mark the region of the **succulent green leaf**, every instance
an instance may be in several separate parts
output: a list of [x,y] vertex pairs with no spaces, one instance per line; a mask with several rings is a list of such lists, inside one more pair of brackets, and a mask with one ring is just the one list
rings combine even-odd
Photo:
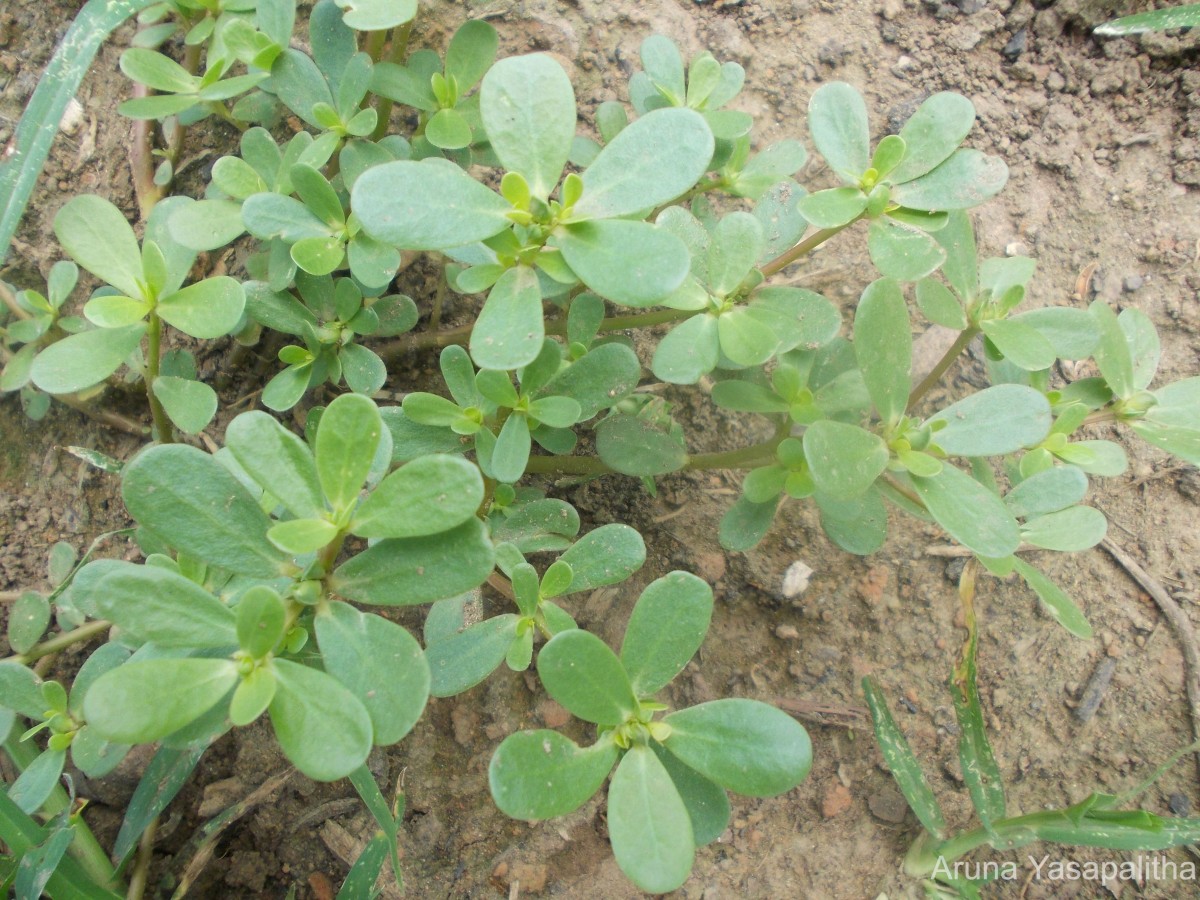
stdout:
[[538,658],[538,674],[548,693],[576,717],[601,725],[619,725],[637,711],[637,701],[625,671],[615,653],[601,640],[592,633],[576,629],[558,633],[543,647]]
[[256,720],[267,710],[275,695],[277,688],[277,682],[273,669],[266,667],[257,667],[240,681],[232,696],[229,711],[229,720],[234,726],[241,727],[247,726]]
[[820,228],[836,228],[847,224],[863,213],[867,206],[867,196],[860,188],[847,186],[814,192],[800,198],[797,207],[801,215],[811,224]]
[[1020,544],[1020,534],[1015,520],[1000,498],[970,476],[951,465],[945,465],[937,476],[929,478],[913,476],[912,482],[917,493],[934,519],[957,541],[982,556],[996,558],[1010,556]]
[[373,167],[359,177],[351,191],[351,206],[366,232],[379,241],[402,249],[438,250],[467,245],[490,237],[502,231],[511,224],[506,215],[511,207],[507,201],[454,165],[444,160],[401,161]]
[[508,370],[519,368],[532,362],[541,350],[544,338],[544,323],[541,292],[536,272],[528,266],[517,266],[504,272],[493,286],[473,328],[470,341],[470,352],[477,365],[485,369]]
[[663,893],[677,889],[689,877],[694,859],[695,845],[690,816],[680,793],[657,755],[646,745],[635,745],[622,758],[613,776],[608,795],[608,819],[610,838],[615,858],[622,871],[640,888],[652,893]]
[[79,265],[126,295],[137,298],[141,297],[144,278],[141,256],[136,237],[124,214],[108,200],[89,194],[74,197],[63,206],[55,216],[54,230],[62,247]]
[[34,360],[30,369],[30,378],[36,386],[50,394],[68,394],[98,384],[118,369],[138,347],[147,328],[145,323],[140,322],[120,328],[102,328],[70,335],[42,350]]
[[238,416],[229,424],[224,442],[239,464],[252,478],[296,516],[304,518],[318,518],[325,512],[325,505],[312,452],[304,441],[268,414],[253,410]]
[[1037,473],[1017,484],[1003,499],[1012,515],[1021,518],[1034,518],[1068,508],[1082,500],[1088,487],[1088,481],[1082,470],[1073,465],[1053,467]]
[[923,230],[887,217],[881,217],[871,222],[868,234],[868,247],[872,262],[883,276],[905,282],[917,281],[929,275],[946,260],[946,252],[932,236]]
[[[231,200],[205,199],[188,202],[172,215],[169,221],[170,234],[174,240],[192,250],[207,251],[223,247],[241,235],[245,230],[241,215],[241,205]],[[263,186],[255,186],[258,191],[264,190]]]
[[572,567],[573,575],[569,591],[573,593],[589,590],[623,581],[640,568],[645,560],[645,545],[641,536],[634,528],[618,523],[611,523],[589,531],[559,558]]
[[764,241],[762,227],[754,216],[745,212],[734,212],[717,221],[710,244],[707,261],[708,285],[714,294],[723,297],[734,292],[750,273],[762,252]]
[[417,0],[334,0],[343,11],[343,20],[346,25],[358,31],[377,31],[394,28],[412,21],[418,10]]
[[270,88],[281,102],[307,123],[321,129],[321,124],[313,110],[322,103],[332,108],[334,101],[329,84],[315,62],[308,56],[299,50],[287,48],[272,63]]
[[304,774],[316,781],[333,781],[346,776],[365,762],[372,746],[372,725],[366,709],[352,693],[331,675],[287,660],[276,659],[271,662],[277,681],[276,693],[269,706],[270,718],[281,747],[291,762]]
[[950,455],[978,457],[1003,455],[1040,443],[1049,433],[1051,425],[1050,405],[1042,393],[1026,386],[1014,384],[1000,384],[971,395],[939,412],[929,420],[928,425],[945,424],[933,434],[933,442]]
[[644,307],[658,304],[681,285],[689,270],[690,258],[683,242],[672,233],[645,222],[617,219],[574,223],[556,231],[555,240],[566,262],[587,286],[602,296],[627,306]]
[[122,497],[130,513],[142,526],[176,549],[210,565],[239,574],[268,578],[279,576],[286,559],[265,537],[271,522],[248,491],[226,468],[208,454],[187,445],[173,444],[148,447],[127,464],[122,474]]
[[888,180],[895,184],[909,182],[926,174],[946,160],[959,146],[970,131],[975,119],[975,110],[970,100],[959,94],[951,92],[940,92],[926,99],[900,130],[899,137],[904,140],[906,152],[900,164],[888,174]]
[[484,490],[482,478],[477,467],[458,456],[430,455],[417,458],[386,477],[358,509],[349,527],[354,534],[369,538],[409,538],[436,534],[458,526],[473,516],[483,500]]
[[850,85],[842,82],[832,82],[818,88],[809,102],[809,125],[816,148],[829,165],[844,181],[856,184],[870,164],[870,138],[866,105],[861,94]]
[[713,136],[703,117],[694,111],[682,108],[655,109],[621,130],[583,173],[584,195],[574,208],[576,216],[593,219],[610,219],[647,211],[675,199],[693,186],[705,172],[712,157],[714,146]]
[[460,94],[477,84],[494,61],[498,46],[498,35],[494,27],[482,20],[473,20],[465,23],[457,29],[450,41],[446,53],[445,71],[448,76],[453,76],[458,84]]
[[162,319],[192,337],[210,339],[219,337],[231,331],[240,321],[245,303],[245,296],[240,282],[228,276],[216,276],[195,283],[159,300],[156,310]]
[[1039,371],[1047,369],[1054,364],[1057,358],[1054,347],[1046,337],[1032,327],[1016,319],[996,319],[983,322],[981,326],[984,333],[1006,359],[1025,371]]
[[874,281],[864,292],[855,315],[854,351],[871,399],[884,422],[895,422],[904,413],[911,385],[910,376],[912,345],[908,310],[898,283],[887,278]]
[[299,201],[294,198],[276,193],[263,192],[252,196],[243,203],[241,209],[243,223],[247,231],[261,239],[280,237],[285,243],[290,244],[309,239],[330,238],[330,227]]
[[267,586],[257,585],[246,591],[238,602],[236,613],[237,640],[240,648],[254,659],[262,659],[282,641],[288,626],[287,609],[277,592]]
[[570,81],[561,65],[543,53],[503,59],[491,67],[483,79],[480,91],[480,111],[484,128],[497,158],[506,170],[523,175],[534,197],[545,201],[558,182],[567,161],[576,127],[575,97]]
[[887,467],[888,449],[882,438],[858,426],[829,420],[820,420],[809,426],[804,432],[803,441],[804,453],[817,489],[834,499],[850,499],[864,494]]
[[731,809],[727,792],[721,787],[685,765],[656,742],[649,745],[668,773],[686,808],[691,822],[695,845],[701,846],[716,840],[728,827],[731,814]]
[[539,396],[568,396],[581,405],[580,421],[586,421],[602,410],[614,406],[626,397],[637,385],[640,378],[641,367],[636,355],[629,347],[619,343],[610,343],[596,347],[558,373],[537,392]]
[[1000,158],[989,156],[975,149],[958,149],[935,168],[915,180],[895,185],[892,189],[892,199],[902,206],[922,211],[946,211],[968,209],[979,205],[997,194],[1008,180],[1008,168]]
[[378,605],[411,605],[427,603],[455,596],[480,585],[491,572],[494,564],[494,550],[485,527],[477,520],[470,520],[450,531],[429,537],[385,539],[347,561],[334,572],[330,588],[345,598],[359,602]]
[[122,72],[134,81],[163,93],[194,93],[199,85],[199,79],[190,73],[181,65],[163,54],[145,48],[133,47],[122,54],[119,63]]
[[422,714],[429,693],[430,671],[419,644],[404,628],[377,615],[360,612],[347,604],[335,601],[314,619],[316,634],[326,672],[335,677],[355,695],[365,708],[372,722],[375,745],[385,746],[396,743],[408,733]]
[[179,574],[152,565],[118,569],[106,575],[97,586],[97,607],[100,614],[139,641],[152,641],[158,646],[170,648],[213,648],[232,647],[238,644],[234,613],[223,603],[203,588]]
[[805,729],[787,713],[762,702],[747,699],[731,698],[706,703],[670,714],[662,721],[671,726],[671,734],[663,745],[686,765],[723,787],[745,796],[766,797],[782,793],[796,786],[807,776],[812,764],[811,742]]
[[[47,749],[34,758],[7,789],[7,796],[21,811],[31,815],[37,812],[48,799],[59,782],[65,763],[65,751],[60,749]],[[23,896],[33,896],[32,892]]]
[[934,233],[937,241],[946,251],[947,257],[942,270],[947,279],[962,300],[970,300],[978,293],[978,269],[975,238],[969,215],[966,211],[957,210],[949,212],[946,226]]
[[1057,358],[1076,360],[1085,359],[1093,353],[1099,341],[1099,328],[1087,310],[1071,307],[1044,307],[1010,317],[1009,321],[1032,327],[1042,335],[1051,345]]
[[153,393],[161,403],[171,421],[182,431],[189,434],[198,434],[209,424],[216,412],[218,400],[212,388],[202,382],[173,376],[160,376],[153,381]]
[[364,484],[380,439],[382,423],[377,407],[372,400],[357,394],[346,394],[335,399],[324,411],[318,427],[315,445],[316,468],[323,491],[336,517],[341,517],[353,507]]
[[663,381],[678,384],[695,384],[704,375],[716,368],[720,358],[721,344],[718,334],[718,319],[714,316],[702,314],[692,317],[677,325],[660,340],[653,357],[652,369],[656,377]]
[[[15,653],[24,653],[34,646],[43,635],[50,623],[52,612],[49,600],[41,594],[34,591],[23,591],[9,608],[7,635],[10,647]],[[5,727],[0,722],[0,731]]]
[[496,480],[511,484],[517,482],[524,473],[531,449],[531,441],[528,420],[524,415],[515,414],[509,416],[502,427],[496,441],[491,460],[491,473]]
[[778,504],[776,500],[765,503],[755,503],[741,496],[723,516],[719,528],[719,540],[722,547],[735,551],[746,551],[757,545],[763,538],[773,522]]
[[844,550],[859,555],[869,555],[882,548],[887,536],[887,512],[877,485],[858,497],[846,499],[834,498],[819,492],[813,495],[820,512],[820,521],[822,528],[831,541]]
[[1093,630],[1084,614],[1069,596],[1042,572],[1018,557],[1013,557],[1012,561],[1014,569],[1036,593],[1048,613],[1074,636],[1089,641],[1093,636]]
[[489,784],[494,801],[501,811],[513,818],[536,821],[569,814],[579,808],[599,790],[617,758],[617,749],[610,740],[602,740],[584,749],[554,730],[520,731],[507,737],[493,754],[488,770]]
[[1161,346],[1157,332],[1149,317],[1138,308],[1128,307],[1118,317],[1118,323],[1125,337],[1129,350],[1133,368],[1132,375],[1132,385],[1135,390],[1145,390],[1151,382],[1157,370],[1161,352]]
[[431,673],[431,695],[437,697],[449,697],[463,692],[481,683],[503,662],[510,647],[516,638],[516,629],[520,618],[512,614],[505,614],[478,622],[462,630],[434,640],[427,635],[428,645],[425,654]]
[[471,125],[462,113],[454,109],[441,109],[432,116],[426,126],[425,137],[436,147],[446,150],[456,150],[469,146],[473,138]]
[[84,700],[84,715],[89,727],[106,740],[129,745],[156,741],[184,727],[209,711],[228,695],[238,681],[237,665],[229,659],[164,659],[129,662],[104,674],[93,683]]
[[290,252],[291,258],[301,270],[313,275],[327,275],[341,267],[345,256],[345,245],[338,236],[318,236],[301,239],[292,246]]
[[701,579],[686,572],[676,571],[654,581],[644,589],[635,607],[626,630],[619,656],[636,694],[642,697],[652,695],[664,687],[684,668],[703,642],[712,614],[713,600],[711,587]]
[[492,534],[494,543],[510,542],[523,553],[532,553],[541,550],[559,550],[566,549],[579,530],[580,524],[579,516],[574,507],[564,501],[548,498],[533,501],[522,505],[505,518],[493,525]]
[[296,556],[316,551],[328,545],[338,533],[338,527],[325,519],[293,519],[273,525],[268,532],[268,538],[276,546],[290,555]]
[[628,415],[615,415],[601,421],[596,427],[596,448],[601,460],[612,469],[623,474],[637,476],[656,476],[680,470],[687,464],[688,456],[681,439],[642,418]]
[[[1060,449],[1055,451],[1055,455],[1089,474],[1104,477],[1115,477],[1124,473],[1128,468],[1128,458],[1120,445],[1110,441],[1093,440],[1072,442]],[[1135,431],[1142,425],[1151,424],[1144,421],[1132,423]]]
[[1107,531],[1107,519],[1100,510],[1086,506],[1075,506],[1027,520],[1021,528],[1021,535],[1024,541],[1042,548],[1064,552],[1075,552],[1088,549],[1100,543]]
[[965,330],[969,325],[962,306],[953,293],[941,283],[930,278],[925,278],[916,283],[916,300],[922,312],[932,323],[956,330]]

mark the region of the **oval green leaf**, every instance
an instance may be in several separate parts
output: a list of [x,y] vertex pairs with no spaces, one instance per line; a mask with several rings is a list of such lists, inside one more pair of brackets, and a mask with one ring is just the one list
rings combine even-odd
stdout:
[[513,818],[534,821],[552,818],[573,812],[589,800],[602,785],[616,760],[617,750],[611,740],[601,740],[585,749],[554,730],[520,731],[507,737],[493,754],[488,771],[489,784],[494,801],[501,811]]
[[89,727],[106,740],[116,743],[135,744],[156,741],[182,728],[209,711],[228,694],[239,680],[235,663],[227,659],[190,659],[160,659],[130,662],[104,674],[91,685],[84,702],[84,715]]
[[637,700],[620,660],[606,644],[590,632],[574,629],[556,634],[540,652],[537,665],[539,676],[548,693],[576,717],[601,725],[619,725],[637,712]]
[[333,781],[348,775],[365,762],[372,745],[372,726],[367,711],[350,691],[329,674],[287,660],[275,659],[271,663],[276,676],[276,692],[269,706],[270,718],[281,747],[288,758],[301,772],[316,781]]
[[635,745],[623,757],[613,777],[608,793],[608,827],[614,855],[622,871],[639,887],[652,893],[663,893],[677,889],[690,875],[695,853],[695,845],[691,822],[686,806],[669,774],[654,752],[647,746]]

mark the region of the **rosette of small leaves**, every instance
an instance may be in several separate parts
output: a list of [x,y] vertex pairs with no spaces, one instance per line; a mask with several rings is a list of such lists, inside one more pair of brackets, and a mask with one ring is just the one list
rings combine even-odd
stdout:
[[49,407],[50,397],[36,388],[31,381],[31,371],[36,354],[53,339],[56,330],[71,333],[87,328],[86,323],[77,316],[62,316],[62,307],[74,290],[78,280],[78,268],[70,261],[59,261],[52,266],[48,277],[45,296],[31,288],[14,293],[16,304],[29,315],[24,319],[13,317],[0,327],[4,345],[12,351],[11,357],[0,372],[0,393],[19,391],[23,410],[30,419],[37,421],[44,417]]
[[134,47],[122,54],[120,63],[122,71],[133,81],[159,92],[154,96],[138,97],[124,101],[117,108],[121,114],[134,119],[159,119],[177,115],[184,124],[192,124],[214,113],[229,115],[224,102],[248,91],[268,78],[269,72],[259,71],[226,78],[232,61],[210,58],[204,75],[193,75],[178,63],[165,55],[149,49]]
[[423,49],[412,54],[404,65],[387,62],[376,64],[371,81],[371,91],[379,96],[419,110],[418,124],[412,141],[414,158],[437,156],[448,150],[455,161],[468,166],[472,160],[472,153],[455,153],[486,142],[479,110],[479,93],[467,95],[477,85],[494,62],[498,45],[498,36],[494,28],[486,22],[477,20],[464,23],[451,38],[447,48],[444,66],[435,52]]
[[[548,638],[577,626],[572,616],[556,601],[568,595],[619,583],[641,568],[645,560],[645,544],[636,530],[618,523],[598,527],[570,545],[541,575],[525,559],[522,547],[535,551],[546,545],[546,536],[568,537],[564,532],[578,529],[578,515],[565,515],[561,501],[543,501],[524,510],[519,521],[495,533],[497,566],[510,578],[517,613],[506,613],[467,624],[468,595],[434,603],[425,625],[426,655],[433,674],[431,693],[435,696],[452,696],[478,685],[504,661],[512,671],[525,671],[531,663],[536,636]],[[505,536],[513,538],[515,542],[499,542]]]
[[679,289],[662,301],[664,306],[698,312],[663,336],[654,353],[652,368],[659,380],[691,385],[714,369],[761,366],[780,353],[802,346],[813,350],[835,337],[842,321],[836,307],[820,295],[798,288],[761,285],[761,275],[756,269],[766,243],[760,221],[749,213],[737,212],[703,224],[684,208],[676,206],[666,209],[657,219],[658,226],[678,235],[688,246],[692,260],[690,272]]
[[725,791],[766,798],[792,789],[806,777],[811,765],[811,744],[804,728],[788,715],[764,703],[746,699],[719,700],[655,717],[668,707],[653,698],[683,669],[703,641],[713,611],[711,587],[689,573],[673,572],[647,585],[634,608],[619,656],[594,635],[574,628],[559,632],[540,650],[536,669],[548,693],[574,715],[597,726],[597,741],[586,747],[551,729],[509,735],[496,751],[489,766],[489,784],[498,808],[516,819],[541,820],[572,813],[592,797],[612,771],[606,812],[611,844],[621,870],[642,889],[657,893],[677,889],[689,876],[696,848],[717,838],[727,826],[731,809]]
[[366,232],[385,244],[412,250],[449,250],[483,242],[488,260],[458,275],[458,288],[489,292],[471,335],[470,354],[485,369],[515,369],[530,364],[540,354],[545,333],[542,278],[565,286],[581,282],[600,296],[631,306],[653,306],[678,288],[691,265],[687,248],[678,237],[639,219],[660,205],[674,200],[694,185],[707,168],[714,144],[711,132],[699,113],[685,109],[659,109],[635,121],[602,151],[582,175],[567,175],[555,200],[550,196],[560,182],[575,133],[576,112],[573,89],[562,67],[550,57],[538,54],[501,60],[484,75],[480,95],[480,114],[494,154],[507,171],[498,194],[446,160],[400,161],[372,167],[355,181],[350,204]]
[[847,83],[835,82],[821,86],[812,96],[809,107],[809,125],[816,148],[845,186],[811,193],[799,200],[799,211],[811,224],[824,229],[842,228],[865,216],[871,222],[867,241],[871,259],[882,274],[903,281],[915,281],[932,273],[945,259],[945,251],[931,236],[946,224],[946,211],[973,208],[993,196],[1007,183],[1008,169],[1000,159],[960,146],[975,120],[974,106],[963,96],[948,92],[936,94],[925,101],[897,134],[882,138],[872,155],[866,105],[860,93]]
[[561,345],[552,339],[545,339],[539,357],[519,371],[519,388],[513,385],[510,372],[485,369],[476,373],[465,351],[460,347],[447,347],[441,358],[442,371],[454,400],[423,392],[409,393],[402,402],[406,419],[421,425],[448,428],[457,434],[473,437],[478,463],[484,474],[502,483],[513,484],[524,474],[534,440],[553,453],[569,453],[574,447],[576,439],[571,427],[584,417],[584,405],[573,397],[546,392],[563,364]]
[[[385,605],[422,604],[454,596],[478,586],[492,570],[495,550],[476,512],[484,497],[479,469],[458,457],[428,455],[384,477],[391,454],[379,412],[371,400],[352,394],[337,398],[319,417],[312,448],[265,413],[246,413],[231,422],[224,450],[215,457],[183,445],[158,445],[142,452],[124,468],[122,490],[127,507],[148,534],[178,555],[152,557],[145,566],[106,559],[83,568],[73,602],[114,623],[135,654],[91,685],[83,706],[83,720],[106,740],[127,744],[192,737],[250,723],[267,711],[283,750],[302,772],[322,781],[340,778],[362,765],[372,744],[391,744],[402,738],[421,714],[429,688],[429,669],[416,641],[397,625],[345,602]],[[338,551],[348,534],[372,540],[371,546],[334,568]]]
[[299,269],[312,275],[325,275],[345,268],[368,289],[384,289],[399,269],[401,258],[396,248],[375,239],[363,231],[357,218],[346,214],[341,197],[326,178],[315,167],[297,162],[289,170],[289,180],[299,199],[276,192],[255,193],[241,204],[241,217],[247,231],[261,240],[278,240],[285,246],[292,261]]
[[288,366],[272,378],[263,389],[262,400],[266,407],[279,411],[292,408],[309,390],[328,382],[335,385],[342,381],[355,393],[372,395],[382,387],[388,375],[382,358],[357,341],[364,336],[390,337],[407,331],[416,324],[418,314],[412,299],[402,295],[364,298],[358,284],[350,278],[296,274],[296,292],[275,292],[262,282],[246,282],[247,312],[255,321],[275,331],[302,337],[305,346],[287,345],[279,351],[279,359]]
[[[182,287],[197,254],[171,240],[165,225],[177,203],[173,198],[158,203],[147,223],[145,239],[141,247],[124,215],[109,202],[92,194],[72,198],[55,217],[55,230],[62,246],[77,263],[106,283],[83,307],[83,315],[94,328],[67,336],[40,350],[29,369],[32,383],[49,394],[66,394],[89,388],[105,380],[136,354],[144,336],[149,335],[155,356],[162,321],[195,338],[212,339],[235,330],[242,318],[245,299],[242,284],[229,276],[214,276]],[[147,387],[176,426],[187,432],[201,431],[216,412],[216,394],[205,384],[187,376],[187,366],[174,373],[159,372],[159,359],[152,359],[143,371],[158,374]]]

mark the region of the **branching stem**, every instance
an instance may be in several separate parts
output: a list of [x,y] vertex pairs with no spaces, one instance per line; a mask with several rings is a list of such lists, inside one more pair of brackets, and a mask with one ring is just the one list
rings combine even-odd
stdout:
[[62,633],[34,646],[24,653],[11,656],[2,661],[26,665],[52,653],[56,653],[77,643],[84,642],[109,629],[113,623],[106,620],[97,620],[85,624],[68,632]]
[[906,411],[911,411],[930,389],[939,382],[949,368],[980,331],[977,326],[971,325],[959,334],[955,341],[933,368],[912,391],[908,400]]

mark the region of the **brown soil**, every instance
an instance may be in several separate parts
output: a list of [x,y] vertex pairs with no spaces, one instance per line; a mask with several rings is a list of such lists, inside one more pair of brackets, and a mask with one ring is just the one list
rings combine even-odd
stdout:
[[[570,66],[584,119],[600,101],[621,97],[645,35],[666,33],[690,53],[706,47],[748,70],[740,107],[757,115],[760,141],[806,136],[807,98],[825,80],[847,80],[866,92],[876,135],[895,128],[925,95],[948,88],[970,96],[980,116],[971,144],[1004,157],[1012,171],[1009,187],[975,218],[983,247],[993,255],[1028,252],[1039,260],[1032,303],[1071,304],[1081,271],[1098,264],[1084,292],[1149,313],[1163,336],[1163,380],[1196,373],[1200,347],[1200,192],[1200,86],[1195,35],[1096,42],[1089,26],[1133,5],[1105,0],[922,0],[752,0],[701,4],[686,0],[493,0],[477,4],[439,4],[419,21],[415,40],[437,47],[466,15],[487,16],[500,31],[506,53],[551,50]],[[614,478],[562,490],[592,525],[621,520],[642,529],[649,546],[648,564],[627,586],[590,595],[579,607],[580,623],[616,640],[639,587],[674,567],[694,570],[715,585],[718,601],[709,641],[669,696],[678,705],[731,694],[834,708],[835,714],[805,714],[816,747],[813,774],[798,790],[771,800],[737,799],[731,829],[698,854],[693,876],[677,894],[686,898],[920,897],[920,886],[900,873],[903,854],[917,832],[861,718],[860,677],[876,674],[956,827],[974,824],[956,761],[957,734],[945,682],[963,634],[956,620],[955,563],[925,554],[944,539],[935,527],[899,521],[886,548],[870,560],[851,557],[827,543],[811,510],[791,503],[764,544],[748,554],[724,553],[716,541],[716,523],[737,492],[735,474],[699,473],[664,478],[654,499],[632,479]],[[1105,553],[1097,551],[1041,560],[1084,607],[1098,634],[1090,643],[1069,638],[1018,584],[981,580],[980,688],[1012,809],[1026,812],[1079,800],[1092,790],[1123,791],[1191,739],[1178,640],[1152,603]],[[487,797],[486,766],[493,748],[513,730],[561,721],[561,713],[525,678],[501,673],[462,697],[434,701],[414,734],[372,761],[380,780],[402,778],[408,806],[402,845],[406,890],[413,897],[502,897],[511,893],[597,898],[638,897],[610,857],[600,801],[562,820],[532,825],[504,818]],[[95,472],[63,449],[78,444],[126,459],[139,444],[57,405],[42,424],[28,423],[12,397],[0,404],[0,589],[42,584],[47,550],[58,539],[83,549],[102,531],[127,524],[114,477]],[[192,894],[209,897],[331,897],[347,868],[329,847],[356,843],[370,826],[347,783],[315,785],[298,776],[226,834]],[[85,115],[79,130],[60,139],[19,237],[8,280],[36,284],[57,257],[50,224],[60,203],[77,192],[100,191],[133,214],[127,163],[130,126],[114,112],[127,87],[115,65],[132,32],[127,27],[102,51],[79,96]],[[1141,442],[1100,428],[1130,452],[1131,473],[1095,486],[1090,499],[1110,517],[1112,537],[1145,564],[1186,607],[1197,601],[1200,475]],[[149,894],[166,897],[192,854],[187,842],[203,822],[286,766],[266,728],[254,726],[221,740],[163,819]],[[0,138],[3,145],[76,4],[17,3],[0,13]],[[873,277],[856,236],[819,250],[798,278],[848,307]],[[758,423],[721,416],[702,394],[672,390],[696,449],[728,448],[748,440]],[[137,775],[133,762],[112,777],[80,788],[101,841],[111,840]],[[1200,802],[1195,766],[1185,761],[1142,798],[1149,810],[1168,816]],[[235,143],[223,125],[208,125],[189,137],[185,188],[202,185],[206,166]],[[994,888],[997,897],[1100,896],[1097,883],[1027,883],[1024,865],[1017,880]],[[1083,725],[1071,711],[1093,671],[1108,656],[1117,669],[1095,717]],[[1196,897],[1195,884],[1113,884],[1112,896]],[[808,589],[790,601],[782,597],[783,573],[797,560],[816,570]],[[421,355],[387,387],[404,391],[429,378],[436,360]],[[256,386],[249,372],[223,392],[230,405]],[[980,363],[970,360],[954,378],[978,387]],[[210,368],[228,358],[221,342],[202,351]],[[1126,858],[1097,851],[1066,851],[1075,860]],[[83,655],[68,652],[57,665],[66,678]],[[815,160],[805,182],[831,183]],[[987,857],[1025,861],[1024,849]],[[135,552],[119,541],[105,555]]]

